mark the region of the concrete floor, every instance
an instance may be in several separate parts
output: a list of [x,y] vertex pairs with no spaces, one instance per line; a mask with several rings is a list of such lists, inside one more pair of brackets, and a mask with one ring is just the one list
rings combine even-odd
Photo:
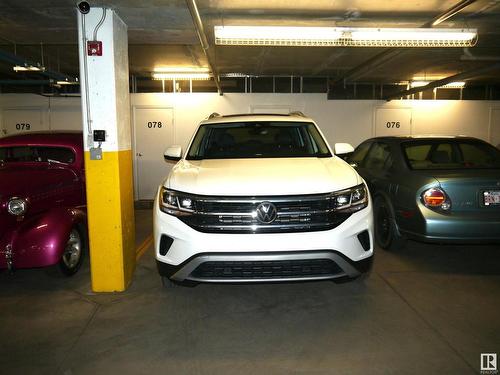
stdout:
[[[4,272],[0,274],[0,372],[8,374],[255,374],[471,374],[479,372],[480,352],[500,352],[500,248],[491,246],[444,247],[412,243],[401,253],[377,252],[374,272],[367,280],[339,285],[329,282],[245,285],[200,285],[194,288],[163,289],[155,269],[152,248],[140,259],[132,286],[126,293],[94,295],[90,290],[88,262],[82,271],[71,279],[58,278],[48,270],[22,270],[11,276]],[[151,225],[150,210],[137,210],[138,246],[149,234]]]

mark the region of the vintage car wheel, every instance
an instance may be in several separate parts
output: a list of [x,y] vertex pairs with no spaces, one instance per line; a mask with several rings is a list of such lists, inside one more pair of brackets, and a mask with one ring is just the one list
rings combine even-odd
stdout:
[[393,211],[387,202],[382,198],[380,197],[375,199],[374,208],[375,230],[375,240],[379,247],[384,248],[382,249],[393,251],[403,249],[406,243],[406,239],[400,235],[396,227]]
[[85,249],[85,238],[80,228],[75,226],[71,231],[68,240],[66,244],[65,249],[59,264],[59,267],[62,273],[67,276],[71,276],[77,272],[81,265],[83,260]]

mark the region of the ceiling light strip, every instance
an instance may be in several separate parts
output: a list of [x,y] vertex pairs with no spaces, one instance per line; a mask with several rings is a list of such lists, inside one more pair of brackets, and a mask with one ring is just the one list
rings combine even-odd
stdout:
[[393,28],[370,28],[294,27],[264,26],[214,26],[215,44],[220,45],[276,46],[313,46],[326,47],[330,46],[349,47],[470,47],[475,45],[477,41],[477,31],[473,29],[439,29],[421,28],[415,29]]
[[[466,82],[462,81],[458,81],[454,82],[451,82],[442,86],[439,86],[439,88],[454,89],[462,88],[465,87]],[[411,88],[428,86],[427,85],[431,82],[427,81],[413,81],[409,83]]]
[[182,72],[176,73],[171,72],[169,73],[163,73],[154,72],[152,75],[152,79],[157,80],[210,80],[212,76],[208,73],[200,73],[186,72],[180,73]]
[[17,72],[22,71],[34,71],[36,72],[45,71],[45,67],[41,66],[27,65],[17,65],[13,67],[13,71]]

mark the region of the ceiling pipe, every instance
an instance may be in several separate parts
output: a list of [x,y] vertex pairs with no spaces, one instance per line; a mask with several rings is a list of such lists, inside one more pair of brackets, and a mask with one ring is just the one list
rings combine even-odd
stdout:
[[446,11],[432,20],[422,26],[423,27],[431,27],[436,26],[457,14],[458,13],[463,9],[473,3],[477,1],[475,0],[463,0],[458,3],[450,8]]
[[464,48],[463,50],[464,54],[460,57],[460,60],[465,61],[500,61],[500,56],[487,56],[485,55],[481,56],[473,55],[469,48]]
[[[333,84],[333,86],[342,84],[345,85],[349,79],[351,81],[361,77],[370,71],[376,68],[384,63],[388,60],[393,58],[402,53],[406,49],[396,48],[387,48],[366,61],[348,71],[342,78],[336,80]],[[478,0],[462,0],[453,6],[426,23],[420,26],[422,28],[432,27],[431,26],[442,22],[447,19],[455,15],[469,5],[477,1]]]
[[50,85],[55,83],[55,81],[51,80],[42,80],[38,79],[26,80],[22,80],[7,79],[3,80],[0,80],[0,86],[3,85],[27,86],[30,85]]
[[[36,66],[36,64],[32,64],[26,59],[19,56],[3,50],[0,50],[0,61],[3,61],[13,65],[17,65],[24,66],[25,64],[32,65]],[[48,78],[53,79],[59,81],[63,81],[67,80],[73,82],[75,81],[75,78],[61,73],[49,70],[45,70],[41,71],[36,71],[31,74],[39,74]]]
[[197,33],[203,50],[206,57],[216,85],[220,96],[224,94],[223,93],[220,83],[219,79],[219,75],[216,69],[212,59],[208,51],[210,46],[208,42],[201,18],[195,0],[185,0],[188,7]]
[[403,90],[386,96],[382,98],[388,101],[399,98],[440,87],[448,84],[452,82],[461,81],[476,77],[485,73],[496,69],[500,69],[500,62],[495,64],[481,67],[464,72],[438,80],[430,82],[430,83],[424,86],[416,87],[407,90]]

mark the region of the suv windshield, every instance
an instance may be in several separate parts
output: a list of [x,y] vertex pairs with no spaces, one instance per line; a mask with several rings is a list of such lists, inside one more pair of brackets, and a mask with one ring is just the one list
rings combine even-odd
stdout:
[[250,122],[242,122],[202,125],[195,136],[186,158],[190,160],[213,159],[246,158],[272,158],[295,157],[330,157],[331,154],[324,140],[313,123],[307,122],[297,122],[254,121]]
[[69,164],[74,162],[75,158],[74,152],[71,149],[63,147],[30,146],[15,146],[11,147],[0,147],[0,162],[48,162],[65,163]]
[[434,169],[493,169],[500,168],[500,152],[492,146],[484,142],[469,140],[428,140],[422,141],[406,142],[402,145],[405,157],[411,169],[419,170]]

